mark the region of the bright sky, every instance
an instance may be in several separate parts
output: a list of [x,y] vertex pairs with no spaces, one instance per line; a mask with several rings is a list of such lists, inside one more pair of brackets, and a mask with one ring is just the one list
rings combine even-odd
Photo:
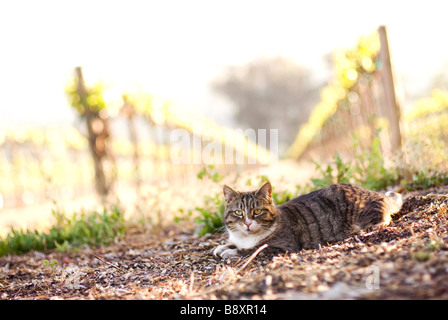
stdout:
[[173,100],[181,105],[219,118],[228,116],[227,105],[210,93],[209,82],[228,65],[245,63],[261,55],[284,55],[315,71],[316,78],[321,77],[326,66],[321,57],[335,49],[352,46],[360,35],[368,34],[382,24],[387,25],[395,67],[403,79],[406,91],[411,96],[425,93],[436,72],[445,72],[448,65],[448,45],[446,41],[448,22],[444,1],[355,0],[271,1],[256,0],[120,1],[43,1],[0,1],[0,125],[43,124],[72,123],[74,116],[64,95],[64,86],[77,65],[83,66],[88,81],[102,79],[122,90],[139,84],[144,90],[160,97]]

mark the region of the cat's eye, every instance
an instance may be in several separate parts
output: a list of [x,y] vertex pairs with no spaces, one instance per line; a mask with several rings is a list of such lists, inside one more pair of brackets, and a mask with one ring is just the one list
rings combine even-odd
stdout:
[[240,210],[236,210],[235,212],[234,210],[234,214],[238,216],[242,216],[243,215],[243,211]]
[[256,209],[252,212],[256,215],[257,215],[261,213],[263,211],[260,209]]

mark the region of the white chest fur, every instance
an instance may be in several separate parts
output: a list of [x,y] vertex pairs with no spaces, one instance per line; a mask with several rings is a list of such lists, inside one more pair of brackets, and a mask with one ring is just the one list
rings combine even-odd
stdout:
[[251,235],[243,234],[237,231],[230,231],[229,229],[229,242],[233,244],[239,249],[250,249],[254,247],[259,244],[260,244],[260,242],[271,234],[273,230],[271,232],[270,230],[266,232],[259,235]]

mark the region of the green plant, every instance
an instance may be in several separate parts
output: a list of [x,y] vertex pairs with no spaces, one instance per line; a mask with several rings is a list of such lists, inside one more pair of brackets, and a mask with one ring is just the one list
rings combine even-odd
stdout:
[[200,214],[193,220],[197,226],[196,231],[199,235],[203,235],[207,233],[214,233],[222,231],[224,225],[223,218],[225,207],[225,201],[220,193],[212,197],[208,196],[204,197],[204,207],[196,207],[195,210]]
[[11,254],[21,254],[33,250],[42,251],[48,249],[56,249],[60,251],[67,251],[71,247],[76,247],[83,244],[94,245],[107,244],[111,242],[119,235],[124,233],[124,215],[118,206],[112,206],[108,211],[105,207],[102,213],[95,211],[87,213],[83,212],[79,215],[75,214],[71,217],[67,217],[63,211],[53,209],[52,213],[57,223],[46,233],[41,233],[37,230],[16,230],[12,228],[5,239],[0,239],[0,256]]
[[223,176],[217,171],[213,169],[215,169],[214,165],[208,165],[207,167],[203,167],[199,172],[198,171],[197,178],[201,180],[205,177],[207,177],[212,181],[216,183],[218,183],[222,181],[223,180]]
[[[203,235],[207,233],[215,233],[223,229],[223,216],[225,208],[225,202],[220,193],[218,193],[212,196],[206,195],[204,197],[204,205],[200,207],[199,206],[192,210],[179,209],[180,216],[174,218],[175,222],[179,222],[187,218],[192,216],[195,210],[199,215],[194,218],[194,222],[196,226],[195,232],[200,235]],[[202,180],[206,177],[215,183],[219,183],[223,180],[223,176],[216,170],[214,165],[208,165],[200,170],[197,175],[198,179]]]
[[351,163],[344,163],[339,153],[334,158],[332,162],[324,169],[318,162],[314,161],[315,167],[318,172],[320,176],[310,179],[313,185],[313,189],[323,188],[332,184],[337,183],[349,183],[352,177],[351,167]]
[[[376,137],[375,137],[369,150],[360,152],[355,156],[354,167],[355,174],[354,175],[356,183],[357,183],[366,188],[374,190],[379,190],[384,189],[388,186],[397,182],[399,177],[396,168],[385,168],[385,160],[382,153],[379,135],[380,130],[378,130]],[[358,147],[358,143],[355,138],[355,147]]]
[[311,143],[313,138],[319,133],[326,122],[333,117],[337,117],[344,105],[353,105],[349,98],[350,92],[356,91],[356,85],[360,83],[370,83],[379,69],[380,71],[384,63],[377,59],[381,47],[379,33],[376,31],[369,35],[360,37],[356,45],[351,48],[335,52],[334,59],[334,79],[327,84],[321,91],[321,101],[315,106],[306,123],[302,125],[293,143],[287,152],[289,156],[296,159],[305,152],[307,146]]
[[385,160],[382,153],[378,134],[373,141],[371,147],[367,150],[360,150],[357,137],[353,137],[354,142],[353,146],[356,152],[352,160],[343,161],[338,153],[326,168],[314,161],[318,174],[319,175],[311,180],[313,185],[311,189],[323,188],[334,183],[351,183],[372,190],[383,190],[388,186],[399,183],[403,185],[407,190],[423,190],[448,184],[448,171],[446,165],[446,157],[445,150],[434,143],[423,146],[413,143],[414,148],[407,146],[408,149],[412,149],[413,155],[407,155],[407,160],[396,160],[395,165],[388,167],[385,166]]
[[412,258],[420,262],[424,262],[430,259],[431,255],[431,253],[426,251],[421,250],[412,254]]
[[408,191],[418,190],[423,190],[448,184],[448,160],[447,143],[441,137],[422,135],[417,135],[413,134],[408,136],[395,160],[395,165],[400,175],[401,183]]
[[429,240],[425,245],[426,246],[424,247],[430,251],[438,251],[441,247],[443,243],[440,240],[430,239]]
[[432,169],[423,168],[413,174],[411,181],[405,181],[405,184],[408,190],[423,190],[444,185],[448,185],[448,172],[439,172],[431,168]]
[[354,142],[354,148],[356,151],[352,161],[348,160],[344,162],[340,154],[337,154],[324,170],[319,163],[314,162],[319,176],[310,180],[313,184],[313,189],[323,188],[335,183],[351,183],[372,190],[379,190],[383,189],[387,186],[395,183],[400,179],[396,168],[385,168],[385,160],[382,154],[379,136],[377,135],[374,139],[369,150],[360,150],[357,138],[353,136]]
[[55,272],[56,266],[58,263],[58,261],[57,260],[53,260],[52,262],[47,261],[49,260],[45,260],[42,262],[43,266],[49,266],[51,270],[51,273],[54,274]]

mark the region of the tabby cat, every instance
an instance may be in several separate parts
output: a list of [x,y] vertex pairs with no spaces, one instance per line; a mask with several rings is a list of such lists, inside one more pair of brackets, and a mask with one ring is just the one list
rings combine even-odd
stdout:
[[391,220],[391,216],[400,210],[402,202],[401,195],[394,193],[383,194],[348,184],[336,184],[293,199],[279,206],[275,205],[272,198],[272,187],[268,181],[259,190],[250,192],[238,192],[227,186],[223,188],[226,205],[224,216],[225,225],[229,235],[228,243],[215,248],[214,255],[223,258],[241,254],[246,250],[267,243],[269,251],[296,252],[302,249],[312,249],[335,242],[339,241],[360,230],[373,226],[388,225]]

